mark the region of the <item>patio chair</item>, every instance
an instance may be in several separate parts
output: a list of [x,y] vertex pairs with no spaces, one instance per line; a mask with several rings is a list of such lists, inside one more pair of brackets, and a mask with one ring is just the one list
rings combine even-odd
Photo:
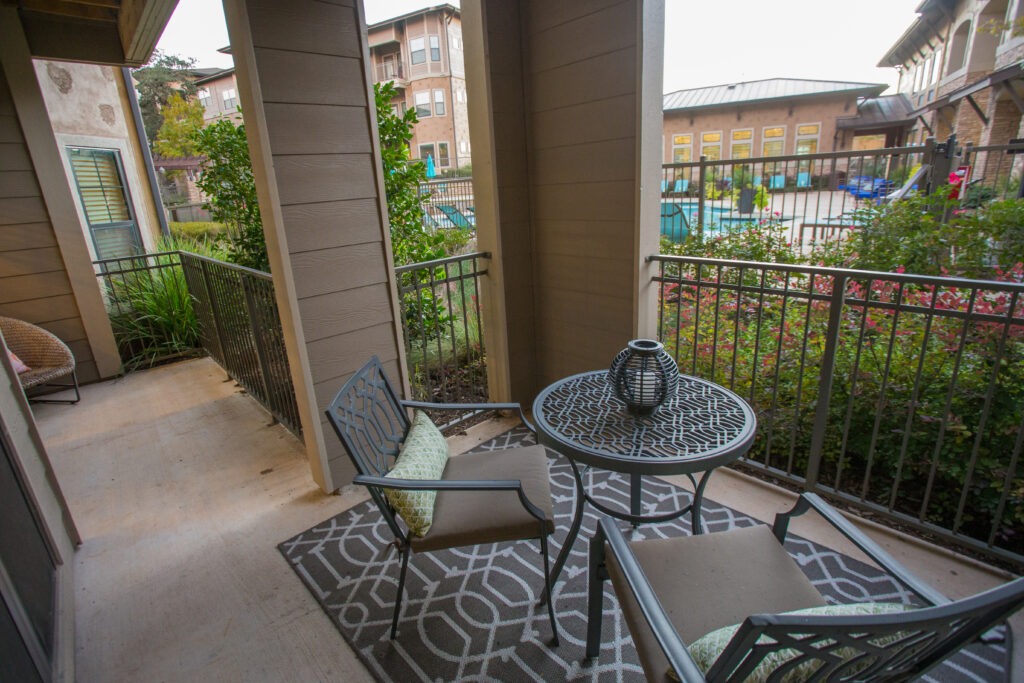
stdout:
[[784,175],[774,175],[770,178],[769,185],[770,190],[780,189],[784,189],[786,180]]
[[[48,331],[33,324],[17,319],[0,316],[0,328],[7,346],[29,369],[17,375],[24,390],[47,385],[74,389],[75,396],[73,400],[63,400],[29,397],[29,402],[40,403],[76,404],[80,399],[75,360],[71,351],[60,339]],[[72,379],[70,384],[56,384],[54,380],[68,376]]]
[[[992,642],[1003,638],[989,632],[1024,605],[1024,577],[973,597],[952,602],[918,579],[817,495],[804,493],[791,511],[777,515],[773,527],[762,525],[703,535],[628,543],[612,520],[603,518],[590,547],[587,658],[599,653],[604,579],[611,579],[648,681],[668,681],[670,668],[683,683],[741,681],[756,673],[756,680],[834,681],[909,681],[924,673],[976,639]],[[813,509],[929,606],[917,609],[861,606],[863,613],[855,616],[794,615],[784,613],[826,605],[824,600],[783,547],[790,518]]]
[[674,188],[673,192],[677,194],[682,194],[688,191],[689,179],[679,179],[675,181]]
[[686,213],[682,205],[670,202],[661,202],[660,231],[662,235],[668,237],[675,243],[681,243],[687,236],[689,232],[689,226]]
[[452,205],[435,205],[437,209],[447,217],[457,229],[473,230],[475,226],[475,218],[464,215],[459,209]]
[[[423,552],[509,541],[539,539],[545,580],[544,591],[554,643],[560,643],[552,603],[547,537],[555,530],[546,452],[541,445],[449,457],[440,479],[412,479],[387,478],[411,427],[408,409],[451,410],[516,410],[529,430],[534,431],[518,403],[478,404],[443,404],[400,400],[375,355],[344,384],[325,413],[358,471],[352,482],[366,487],[395,538],[391,543],[401,554],[401,566],[390,637],[396,637],[410,552]],[[412,533],[385,495],[385,490],[437,491],[432,523],[422,537]]]
[[667,194],[669,185],[669,181],[664,179],[661,183],[661,194]]
[[799,172],[797,175],[797,179],[796,186],[798,189],[805,188],[809,188],[811,183],[811,174],[808,172]]

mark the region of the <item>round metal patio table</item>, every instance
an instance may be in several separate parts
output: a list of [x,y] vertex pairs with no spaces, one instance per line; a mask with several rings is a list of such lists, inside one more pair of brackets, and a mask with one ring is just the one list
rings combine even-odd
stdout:
[[[567,457],[572,467],[577,489],[575,512],[569,531],[552,571],[552,583],[557,580],[579,532],[585,503],[608,515],[637,524],[665,522],[691,512],[693,533],[701,534],[700,510],[704,489],[712,470],[742,457],[750,448],[756,432],[756,418],[750,406],[732,391],[702,379],[681,374],[676,394],[669,397],[653,415],[636,415],[629,412],[607,381],[607,370],[577,374],[551,384],[538,395],[533,404],[533,414],[538,442]],[[686,475],[695,486],[691,505],[667,513],[647,516],[641,515],[642,475]],[[631,475],[630,512],[616,510],[593,499],[586,490],[577,463]],[[694,477],[703,472],[699,482]]]

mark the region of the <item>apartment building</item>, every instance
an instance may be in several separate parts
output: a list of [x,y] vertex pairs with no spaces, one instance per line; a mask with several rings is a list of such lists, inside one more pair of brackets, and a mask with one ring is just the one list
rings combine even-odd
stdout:
[[[209,70],[203,75],[198,74],[195,82],[197,89],[197,98],[204,108],[204,122],[209,123],[222,118],[231,118],[240,122],[242,118],[239,107],[238,91],[234,66],[223,69]],[[217,51],[225,54],[231,55],[231,48],[227,46]]]
[[[909,140],[919,142],[930,135],[942,139],[955,132],[959,141],[983,145],[1005,144],[1011,139],[1024,137],[1021,114],[1024,109],[1024,71],[1020,63],[1024,53],[1024,36],[1015,36],[1012,28],[999,28],[1024,20],[1024,0],[924,0],[917,9],[918,17],[881,59],[878,66],[897,68],[900,74],[898,90],[912,103],[914,122]],[[984,176],[985,170],[983,161],[975,167],[975,177]]]
[[368,39],[374,82],[394,81],[397,93],[391,104],[398,114],[414,107],[419,120],[410,144],[412,157],[423,159],[431,156],[438,172],[469,165],[471,151],[468,122],[466,88],[461,25],[459,9],[448,3],[415,11],[368,26]]
[[837,119],[857,117],[864,102],[881,94],[887,88],[885,84],[777,78],[682,90],[666,94],[663,100],[663,157],[666,164],[695,161],[703,154],[707,159],[736,158],[804,154],[850,148],[857,133],[856,125],[841,134],[837,126]]

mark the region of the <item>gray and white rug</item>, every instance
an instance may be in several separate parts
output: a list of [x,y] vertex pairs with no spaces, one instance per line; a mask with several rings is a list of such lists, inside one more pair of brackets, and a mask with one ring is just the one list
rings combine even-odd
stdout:
[[[601,655],[596,661],[583,661],[586,627],[587,549],[599,515],[587,505],[582,529],[553,594],[562,640],[560,647],[549,647],[550,631],[546,608],[537,605],[543,589],[542,562],[536,541],[494,544],[411,556],[397,639],[388,639],[398,578],[398,555],[387,548],[391,535],[372,501],[364,502],[282,543],[278,548],[375,677],[383,681],[642,681],[644,676],[610,584],[606,589]],[[827,548],[791,535],[785,546],[825,597],[835,602],[896,601],[913,603],[913,596],[880,570]],[[1000,646],[972,646],[923,679],[929,681],[1002,681],[1005,650]],[[565,459],[548,452],[557,526],[550,548],[553,562],[568,531],[575,497],[572,470]],[[691,496],[687,491],[653,478],[644,479],[644,514],[669,511],[689,504]],[[627,510],[629,502],[628,478],[592,468],[586,476],[592,495]],[[705,498],[702,516],[707,533],[754,525],[758,521]],[[689,515],[670,523],[643,526],[636,533],[645,538],[671,537],[690,534]],[[532,434],[521,426],[482,445],[475,450],[493,450],[534,443]]]

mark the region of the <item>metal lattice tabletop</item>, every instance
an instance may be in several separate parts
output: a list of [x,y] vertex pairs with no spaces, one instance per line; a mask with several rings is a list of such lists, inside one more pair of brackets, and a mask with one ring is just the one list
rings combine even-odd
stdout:
[[747,403],[733,392],[705,380],[681,375],[677,391],[653,415],[639,416],[628,412],[624,403],[616,397],[606,379],[608,371],[594,371],[565,378],[547,387],[534,401],[533,412],[540,441],[558,452],[586,464],[631,474],[685,474],[709,470],[746,454],[754,438],[756,422],[753,412]]

